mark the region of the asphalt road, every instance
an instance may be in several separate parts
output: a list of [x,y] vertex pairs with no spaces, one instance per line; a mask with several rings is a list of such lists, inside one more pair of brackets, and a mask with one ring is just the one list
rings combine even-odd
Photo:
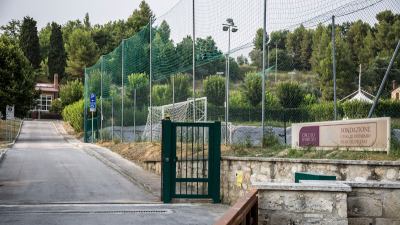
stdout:
[[182,204],[164,205],[157,202],[157,197],[132,182],[110,167],[84,151],[65,141],[63,137],[59,134],[51,121],[25,121],[22,128],[21,133],[15,145],[7,153],[6,157],[0,164],[0,224],[66,224],[109,224],[212,224],[227,208],[222,206],[209,204]]

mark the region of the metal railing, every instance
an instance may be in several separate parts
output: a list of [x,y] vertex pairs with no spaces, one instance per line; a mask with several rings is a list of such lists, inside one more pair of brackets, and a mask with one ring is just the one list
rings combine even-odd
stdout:
[[247,193],[241,198],[213,225],[258,225],[258,190],[254,189]]

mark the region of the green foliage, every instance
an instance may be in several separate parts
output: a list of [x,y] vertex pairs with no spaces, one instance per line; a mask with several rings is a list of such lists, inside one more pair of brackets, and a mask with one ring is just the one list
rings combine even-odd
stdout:
[[276,55],[278,56],[277,65],[278,70],[283,71],[289,71],[293,69],[292,60],[292,58],[288,55],[286,51],[279,49],[276,52],[276,49],[271,49],[269,55],[270,65],[274,65],[275,66],[276,59]]
[[143,0],[139,5],[139,9],[135,9],[131,16],[127,19],[126,25],[129,30],[129,36],[133,35],[133,34],[138,32],[140,29],[148,24],[151,18],[155,17],[154,16],[148,4]]
[[317,103],[318,99],[317,96],[313,95],[315,94],[308,93],[304,95],[303,104],[307,106],[307,105],[311,105]]
[[400,118],[400,101],[398,101],[389,99],[387,100],[383,100],[379,101],[375,110],[375,114],[379,117],[385,117]]
[[68,81],[65,85],[61,85],[60,88],[60,96],[62,104],[64,107],[73,103],[77,101],[82,98],[83,94],[83,87],[82,83],[78,80],[74,80],[72,81]]
[[282,107],[287,108],[296,108],[300,106],[304,98],[304,93],[303,91],[297,83],[285,82],[284,83],[280,83],[277,88],[277,95],[280,103]]
[[63,109],[62,114],[63,119],[67,122],[73,127],[76,132],[80,132],[83,131],[83,123],[84,117],[83,119],[84,107],[84,103],[83,99],[68,105]]
[[245,75],[245,77],[243,85],[243,91],[245,96],[247,100],[252,106],[256,106],[261,102],[262,94],[262,78],[259,73],[254,72],[250,72]]
[[212,75],[203,80],[204,95],[206,96],[209,103],[220,106],[224,104],[225,100],[225,78],[219,75]]
[[347,101],[342,104],[343,108],[344,115],[345,117],[353,119],[358,118],[366,118],[368,115],[371,105],[370,103],[363,101],[353,100],[351,101]]
[[277,95],[275,95],[268,91],[266,91],[265,98],[265,105],[267,109],[274,109],[281,108],[279,100],[276,96]]
[[[178,102],[185,101],[192,95],[190,87],[191,87],[191,85],[190,81],[191,81],[190,77],[186,74],[179,73],[174,75],[173,76],[174,85],[175,91],[175,102]],[[172,76],[171,79],[171,83],[168,87],[172,89]]]
[[34,91],[35,79],[29,62],[26,58],[23,53],[14,41],[5,35],[1,35],[0,38],[0,110],[4,116],[6,105],[15,105],[15,113],[17,117],[21,117],[25,116],[31,105],[34,105],[34,100],[37,96],[35,89]]
[[[250,107],[248,102],[243,93],[239,90],[231,90],[229,94],[229,106],[235,108],[246,108]],[[222,101],[222,104],[218,105],[220,106],[223,106],[223,103]],[[223,98],[225,97],[225,93],[224,92]],[[210,99],[207,100],[210,101]]]
[[98,57],[98,50],[96,45],[91,36],[90,32],[83,29],[75,29],[70,35],[65,47],[68,55],[67,67],[66,70],[69,75],[73,78],[83,78],[83,68],[91,65],[95,63]]
[[20,47],[22,50],[24,54],[31,64],[34,69],[38,69],[40,66],[41,59],[40,54],[40,47],[37,29],[36,25],[36,21],[33,18],[26,16],[23,20],[22,24],[21,24],[19,40]]
[[62,102],[61,99],[54,99],[52,102],[50,110],[50,112],[56,113],[60,114],[62,112],[63,108]]
[[42,60],[43,61],[47,59],[49,51],[50,46],[50,42],[51,30],[52,28],[50,23],[46,23],[48,24],[40,30],[38,35],[39,39],[40,49],[40,53]]
[[64,75],[66,63],[66,54],[65,52],[63,39],[61,30],[61,26],[53,22],[51,25],[51,30],[50,43],[48,55],[48,60],[49,80],[52,80],[53,76],[56,72],[59,76],[59,80],[63,80],[62,79]]
[[20,30],[21,23],[19,20],[13,19],[9,22],[9,23],[0,27],[0,29],[4,35],[8,37],[10,39],[16,42],[18,41]]
[[[324,121],[333,120],[334,116],[334,106],[333,102],[325,102],[324,100],[324,102],[313,104],[308,106],[307,109],[310,115],[310,120],[313,121]],[[342,113],[341,112],[341,104],[337,104],[339,118]]]
[[146,74],[144,73],[134,73],[136,74],[131,74],[128,76],[127,95],[130,99],[134,100],[134,91],[136,88],[136,103],[139,108],[144,106],[147,101],[148,103],[149,97],[149,89],[148,84],[149,86],[149,80]]
[[152,94],[153,104],[156,105],[163,105],[172,103],[172,94],[171,90],[167,84],[157,84],[159,85],[154,85],[152,88]]
[[293,64],[294,68],[301,70],[309,70],[311,65],[310,65],[309,61],[311,57],[311,50],[312,42],[311,44],[312,36],[311,30],[307,30],[302,24],[301,26],[297,28],[292,32],[288,33],[287,38],[286,48],[287,48],[289,54],[293,56]]

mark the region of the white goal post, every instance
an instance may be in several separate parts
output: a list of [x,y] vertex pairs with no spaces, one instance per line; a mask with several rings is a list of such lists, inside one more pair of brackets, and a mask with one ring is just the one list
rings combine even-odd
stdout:
[[[192,121],[195,117],[196,122],[201,121],[207,121],[207,97],[201,97],[194,100],[191,98],[186,101],[166,105],[158,106],[148,107],[148,115],[146,124],[145,129],[143,133],[142,140],[161,140],[161,120],[168,117],[173,121],[184,121],[182,122]],[[193,102],[194,104],[195,107],[193,107]],[[149,111],[152,110],[152,113]]]

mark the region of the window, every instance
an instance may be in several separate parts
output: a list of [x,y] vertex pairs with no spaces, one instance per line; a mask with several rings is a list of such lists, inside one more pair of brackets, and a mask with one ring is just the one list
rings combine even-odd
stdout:
[[49,95],[41,94],[39,99],[36,100],[37,103],[37,107],[36,105],[35,110],[45,111],[49,111],[50,110],[53,96],[51,95]]

